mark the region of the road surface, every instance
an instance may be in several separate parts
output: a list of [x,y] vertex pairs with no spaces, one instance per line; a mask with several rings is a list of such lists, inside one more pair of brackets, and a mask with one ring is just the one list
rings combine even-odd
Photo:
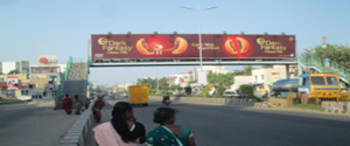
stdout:
[[40,104],[22,104],[4,105],[0,105],[0,146],[53,146],[57,144],[61,136],[63,136],[68,129],[72,126],[79,116],[75,115],[66,115],[63,110],[53,110],[54,105],[52,100],[40,100]]
[[[177,110],[177,124],[182,124],[191,128],[194,134],[198,146],[231,146],[235,145],[240,146],[307,146],[315,145],[320,146],[333,146],[338,145],[343,146],[350,145],[350,118],[319,114],[315,113],[307,113],[284,111],[264,111],[247,108],[227,106],[212,106],[189,104],[183,104],[180,103],[169,106]],[[158,125],[152,123],[153,117],[153,111],[158,107],[163,106],[158,102],[153,102],[147,107],[135,107],[135,115],[137,120],[145,124],[147,132]],[[109,120],[112,108],[110,107],[104,109],[104,121]]]

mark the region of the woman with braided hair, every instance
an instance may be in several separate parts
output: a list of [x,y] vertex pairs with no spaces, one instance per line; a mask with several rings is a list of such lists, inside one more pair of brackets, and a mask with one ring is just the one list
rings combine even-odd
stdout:
[[114,105],[112,113],[112,117],[111,121],[98,125],[97,127],[93,129],[94,133],[94,136],[96,141],[99,146],[136,146],[138,142],[140,144],[141,144],[145,142],[146,131],[142,123],[137,122],[133,114],[133,109],[131,105],[129,103],[125,102],[119,102]]

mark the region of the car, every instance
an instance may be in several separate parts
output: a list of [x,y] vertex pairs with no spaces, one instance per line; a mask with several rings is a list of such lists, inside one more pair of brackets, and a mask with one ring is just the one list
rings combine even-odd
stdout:
[[234,91],[233,91],[227,90],[229,91],[224,91],[223,96],[226,97],[239,97],[239,94]]
[[33,88],[31,92],[31,96],[34,100],[36,98],[40,98],[40,100],[43,96],[44,89],[38,88],[34,88],[34,90]]

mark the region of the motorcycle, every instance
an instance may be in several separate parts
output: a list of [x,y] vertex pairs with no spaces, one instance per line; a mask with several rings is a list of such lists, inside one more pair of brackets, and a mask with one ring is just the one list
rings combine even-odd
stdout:
[[168,106],[172,103],[171,102],[169,95],[164,95],[163,98],[162,103],[167,106]]

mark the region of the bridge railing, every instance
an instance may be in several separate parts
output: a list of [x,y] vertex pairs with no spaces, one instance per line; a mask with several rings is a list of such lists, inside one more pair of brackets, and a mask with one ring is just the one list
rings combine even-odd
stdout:
[[338,74],[339,76],[344,78],[346,79],[350,79],[350,74],[346,68],[342,66],[335,62],[331,62],[329,66],[330,67],[325,66],[323,61],[320,59],[316,57],[307,57],[309,58],[303,57],[298,57],[298,61],[304,65],[310,67],[315,67],[319,69],[323,72],[327,72],[334,73]]
[[55,109],[60,109],[61,107],[61,105],[63,94],[64,81],[67,80],[68,76],[68,72],[69,73],[73,62],[73,58],[70,56],[66,64],[66,69],[64,73],[63,72],[63,76],[61,76],[60,85],[58,87],[55,99]]

